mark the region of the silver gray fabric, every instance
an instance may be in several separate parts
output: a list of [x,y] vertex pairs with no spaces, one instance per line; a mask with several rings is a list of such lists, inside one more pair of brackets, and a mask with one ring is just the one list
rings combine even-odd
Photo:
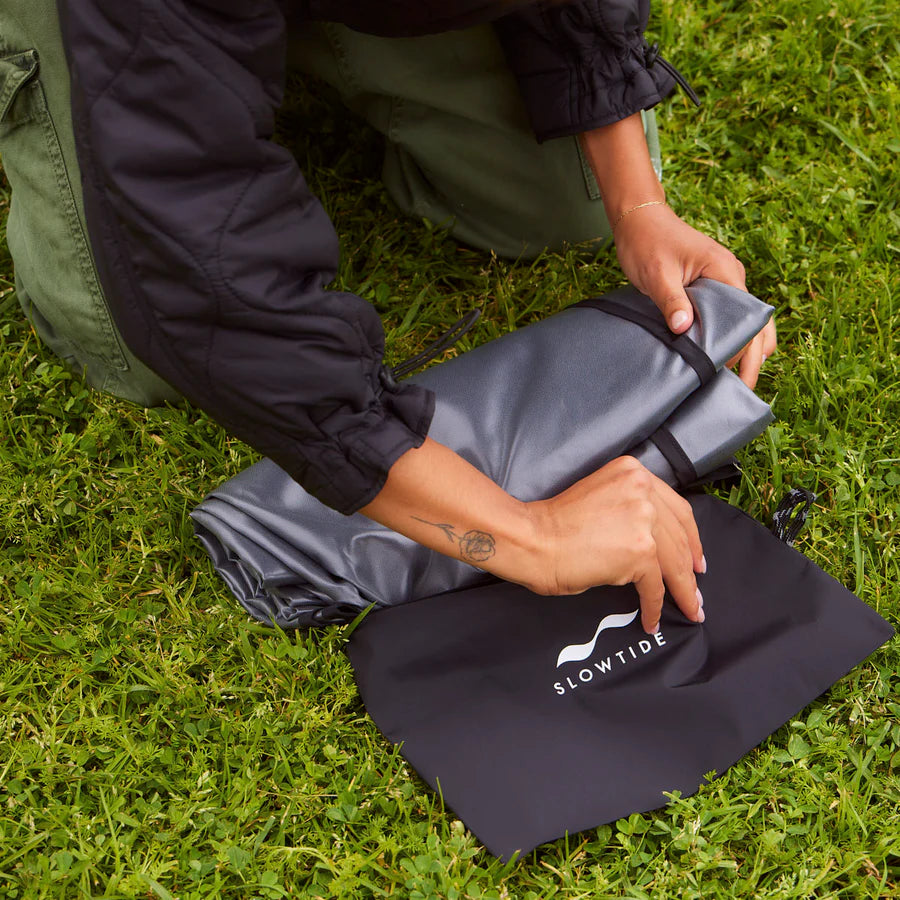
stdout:
[[[699,386],[697,373],[678,355],[642,327],[589,307],[574,307],[427,370],[411,379],[435,392],[437,405],[429,435],[457,452],[516,497],[526,501],[550,496],[644,441],[664,422],[691,458],[700,475],[709,462],[729,457],[735,448],[734,438],[763,430],[769,418],[736,377],[716,377],[684,411],[684,421],[672,415]],[[476,583],[485,577],[479,570],[428,549],[358,514],[347,518],[316,501],[271,461],[264,460],[214,490],[192,513],[197,534],[229,588],[252,616],[285,628],[347,620],[370,604],[392,606]],[[703,279],[688,289],[697,317],[688,335],[720,367],[765,325],[773,309],[747,293]],[[606,295],[663,321],[653,302],[630,287]],[[646,447],[643,455],[664,474],[665,469]]]
[[[690,460],[699,479],[727,464],[735,452],[746,445],[765,430],[774,418],[770,407],[742,382],[739,377],[727,369],[722,369],[712,382],[689,396],[664,424],[666,428]],[[670,463],[653,442],[648,439],[629,452],[654,474],[673,486],[681,486]]]

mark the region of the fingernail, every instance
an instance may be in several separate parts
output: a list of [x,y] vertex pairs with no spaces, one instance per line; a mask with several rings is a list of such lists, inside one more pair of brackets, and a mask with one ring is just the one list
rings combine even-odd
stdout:
[[766,354],[763,354],[761,360],[761,364],[765,364],[765,363],[767,359],[768,358]]
[[654,635],[658,633],[659,631],[659,622],[657,622],[654,626],[649,633],[649,634]]
[[677,329],[683,326],[689,320],[689,316],[687,312],[683,310],[678,310],[670,317],[670,325],[672,329]]
[[699,623],[703,623],[705,620],[705,613],[702,607],[698,611],[696,622]]
[[703,555],[701,560],[701,564],[700,573],[705,575],[707,571],[707,563],[705,555]]
[[704,603],[702,594],[699,588],[696,588],[696,594],[697,600],[700,607],[702,609]]

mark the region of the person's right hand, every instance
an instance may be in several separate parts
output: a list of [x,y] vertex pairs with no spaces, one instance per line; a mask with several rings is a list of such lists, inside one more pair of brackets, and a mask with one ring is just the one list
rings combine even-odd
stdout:
[[624,456],[612,461],[553,498],[528,504],[543,552],[534,561],[536,575],[525,583],[531,590],[546,595],[578,594],[595,585],[634,583],[639,594],[643,629],[650,634],[657,631],[666,587],[683,613],[692,621],[701,622],[705,619],[695,573],[704,573],[706,564],[696,524],[689,503],[632,457]]

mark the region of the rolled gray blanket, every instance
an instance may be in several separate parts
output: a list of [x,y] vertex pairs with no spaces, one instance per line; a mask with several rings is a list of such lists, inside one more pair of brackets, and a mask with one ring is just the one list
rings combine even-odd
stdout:
[[[429,436],[450,447],[515,496],[525,501],[549,497],[630,449],[654,471],[676,484],[671,442],[662,440],[670,455],[660,450],[660,426],[680,445],[699,477],[711,470],[769,423],[769,409],[728,372],[715,374],[767,321],[773,309],[747,293],[704,278],[687,289],[697,315],[687,335],[672,337],[654,303],[633,288],[623,288],[506,335],[412,377],[414,381],[434,391],[437,405]],[[319,503],[271,461],[264,460],[214,490],[192,513],[197,534],[233,593],[254,618],[286,628],[347,621],[368,605],[396,605],[472,584],[485,577],[478,569],[428,549],[358,514],[346,517]],[[694,394],[681,419],[672,415]]]

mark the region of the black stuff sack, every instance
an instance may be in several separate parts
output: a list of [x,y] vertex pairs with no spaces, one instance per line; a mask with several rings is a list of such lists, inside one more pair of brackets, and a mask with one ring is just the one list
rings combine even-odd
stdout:
[[691,497],[709,568],[699,579],[707,613],[704,625],[691,624],[667,598],[658,634],[649,636],[642,631],[634,586],[595,588],[575,597],[542,597],[510,583],[494,582],[368,614],[351,636],[348,648],[362,699],[376,725],[494,855],[506,858],[557,838],[665,805],[667,792],[695,793],[709,772],[722,773],[887,640],[894,632],[887,622],[809,560],[739,510],[710,495]]

